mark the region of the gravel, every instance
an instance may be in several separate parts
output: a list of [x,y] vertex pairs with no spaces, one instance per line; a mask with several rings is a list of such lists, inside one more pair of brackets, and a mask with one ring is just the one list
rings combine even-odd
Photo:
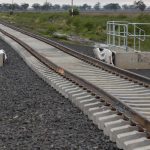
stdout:
[[93,52],[93,47],[92,46],[88,46],[76,44],[73,44],[65,42],[61,42],[57,40],[56,41],[58,42],[65,45],[66,46],[71,48],[75,50],[76,51],[81,53],[95,58],[95,56]]
[[97,150],[95,149],[104,150],[117,150],[116,145],[110,141],[108,137],[104,136],[102,131],[97,128],[86,116],[67,99],[63,97],[57,92],[37,76],[23,61],[14,50],[7,45],[2,41],[0,41],[0,49],[2,48],[6,51],[8,58],[8,62],[4,66],[0,68],[0,134],[0,149],[3,150]]

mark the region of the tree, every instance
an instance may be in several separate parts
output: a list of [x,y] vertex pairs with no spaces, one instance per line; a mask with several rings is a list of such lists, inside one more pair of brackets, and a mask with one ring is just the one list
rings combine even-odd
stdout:
[[36,3],[35,2],[32,6],[35,10],[39,10],[41,8],[40,4]]
[[123,4],[125,5],[122,5],[122,8],[126,10],[127,9],[129,9],[129,6],[127,4]]
[[146,6],[142,0],[138,0],[140,1],[135,2],[137,1],[134,2],[135,7],[141,10],[142,11],[144,11],[146,7]]
[[106,5],[105,4],[104,9],[114,10],[121,9],[120,5],[117,3],[111,3]]
[[27,9],[29,6],[30,5],[26,3],[22,3],[24,4],[21,4],[21,9],[26,10],[27,10]]
[[16,4],[12,4],[12,8],[15,9],[20,9],[20,6],[19,5],[15,3]]
[[79,9],[84,10],[90,10],[91,8],[91,6],[86,4],[81,5],[83,6],[79,6]]
[[62,9],[64,10],[68,10],[70,7],[70,5],[62,5]]
[[11,10],[12,9],[12,5],[10,4],[3,3],[2,6],[3,10]]
[[95,4],[94,7],[95,10],[100,10],[101,8],[100,3],[99,2]]
[[47,2],[43,4],[42,9],[44,10],[48,10],[52,8],[52,4]]
[[128,5],[129,9],[136,9],[134,5],[129,5],[129,7]]
[[10,4],[10,8],[13,10],[18,9],[19,11],[20,7],[18,4],[14,3],[15,4]]
[[60,5],[56,4],[51,7],[55,10],[58,10],[62,7]]
[[122,8],[125,10],[130,9],[136,9],[135,6],[136,5],[128,5],[124,4],[123,6],[122,4]]

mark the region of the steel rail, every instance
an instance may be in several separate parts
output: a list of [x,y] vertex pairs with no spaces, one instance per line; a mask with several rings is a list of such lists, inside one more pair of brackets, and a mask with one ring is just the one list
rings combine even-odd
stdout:
[[124,103],[120,101],[119,100],[108,93],[85,80],[67,71],[53,63],[48,60],[44,57],[42,56],[37,52],[29,46],[23,42],[12,35],[6,32],[1,29],[0,28],[0,32],[1,32],[5,35],[9,37],[18,43],[27,50],[34,56],[48,67],[54,70],[58,73],[66,78],[70,79],[73,83],[74,82],[83,87],[87,87],[85,89],[90,91],[96,95],[98,97],[100,97],[100,99],[105,101],[107,103],[105,104],[111,105],[111,107],[115,108],[118,112],[123,113],[125,113],[129,119],[130,120],[133,122],[134,122],[148,132],[150,132],[150,121],[145,118]]
[[14,26],[7,23],[3,21],[0,21],[0,23],[11,28],[23,33],[37,39],[53,46],[75,57],[91,64],[104,70],[116,75],[134,82],[149,88],[150,86],[150,79],[146,77],[144,77],[135,73],[133,73],[129,71],[119,68],[115,66],[110,65],[102,62],[96,59],[91,57],[84,54],[82,54],[71,49],[61,44],[44,37],[29,32]]

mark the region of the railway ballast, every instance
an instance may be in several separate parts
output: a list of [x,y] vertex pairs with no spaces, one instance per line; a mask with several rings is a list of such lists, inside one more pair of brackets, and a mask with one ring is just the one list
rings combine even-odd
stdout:
[[[150,144],[149,138],[150,124],[149,112],[150,108],[150,90],[149,88],[150,84],[150,80],[139,75],[131,73],[127,71],[106,64],[98,61],[97,60],[82,54],[80,54],[68,48],[57,43],[33,34],[23,31],[23,33],[18,32],[22,30],[17,31],[1,24],[0,26],[1,36],[2,37],[2,34],[11,38],[35,57],[42,63],[37,66],[37,61],[22,53],[19,50],[11,40],[11,43],[17,50],[24,59],[33,70],[42,78],[63,95],[68,98],[77,106],[82,109],[85,114],[88,115],[99,128],[104,130],[104,134],[109,135],[112,141],[116,142],[119,148],[128,149],[149,148]],[[4,40],[9,41],[4,36],[3,38]],[[53,70],[52,73],[49,68]],[[28,63],[30,59],[31,63]],[[53,73],[54,70],[57,73]]]

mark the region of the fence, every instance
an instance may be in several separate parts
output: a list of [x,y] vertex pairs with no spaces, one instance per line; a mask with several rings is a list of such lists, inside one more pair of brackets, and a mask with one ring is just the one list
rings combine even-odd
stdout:
[[148,25],[149,27],[150,23],[131,23],[127,21],[108,21],[107,24],[107,44],[110,48],[115,47],[115,48],[117,47],[119,48],[127,51],[132,50],[136,50],[140,51],[141,49],[141,42],[146,41],[144,40],[148,37],[150,37],[150,35],[147,35],[144,29],[141,28],[146,25]]

